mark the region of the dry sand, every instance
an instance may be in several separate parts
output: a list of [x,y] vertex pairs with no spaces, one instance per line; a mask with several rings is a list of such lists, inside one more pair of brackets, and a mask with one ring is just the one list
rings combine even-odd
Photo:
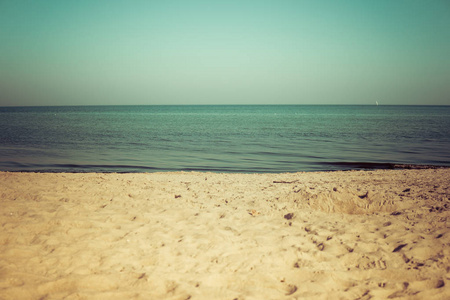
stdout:
[[293,299],[300,298],[323,299],[450,299],[450,169],[427,169],[423,170],[394,170],[280,174],[151,173],[147,174],[68,174],[0,173],[0,299]]

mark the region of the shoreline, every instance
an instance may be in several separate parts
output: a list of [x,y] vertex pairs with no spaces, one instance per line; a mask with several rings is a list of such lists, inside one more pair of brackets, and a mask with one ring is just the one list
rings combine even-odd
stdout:
[[[450,169],[450,165],[418,164],[382,163],[364,162],[330,162],[325,164],[339,166],[339,169],[310,170],[304,171],[300,170],[296,171],[257,171],[251,172],[235,170],[217,169],[197,169],[193,168],[171,169],[159,169],[150,167],[136,166],[107,166],[113,170],[109,171],[105,171],[105,166],[85,165],[67,165],[70,167],[59,167],[55,169],[48,168],[46,169],[33,169],[29,170],[25,169],[9,170],[0,170],[0,172],[23,173],[46,173],[87,174],[91,173],[106,174],[141,174],[164,173],[191,172],[207,173],[228,174],[284,174],[307,173],[328,172],[351,171],[366,171],[389,170],[402,170],[443,169]],[[126,169],[133,169],[137,171],[116,171],[121,168]],[[148,170],[150,171],[143,171],[138,169]],[[99,171],[95,171],[95,169],[99,169]]]
[[444,299],[450,291],[450,168],[432,169],[362,170],[286,173],[251,173],[174,172],[136,173],[66,173],[0,172],[1,229],[0,236],[0,299],[57,299],[101,299],[215,299],[346,298]]

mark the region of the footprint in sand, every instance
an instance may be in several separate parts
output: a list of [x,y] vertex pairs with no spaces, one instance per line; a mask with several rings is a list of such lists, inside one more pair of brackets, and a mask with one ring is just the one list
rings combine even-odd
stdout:
[[288,286],[287,284],[286,290],[286,294],[284,294],[288,296],[293,294],[298,290],[297,286],[290,284]]

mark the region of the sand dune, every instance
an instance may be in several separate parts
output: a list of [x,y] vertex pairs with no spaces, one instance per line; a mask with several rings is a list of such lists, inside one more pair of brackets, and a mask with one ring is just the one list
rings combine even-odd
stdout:
[[293,299],[300,298],[325,299],[450,299],[450,169],[359,171],[283,174],[150,173],[146,174],[68,174],[0,173],[0,299]]

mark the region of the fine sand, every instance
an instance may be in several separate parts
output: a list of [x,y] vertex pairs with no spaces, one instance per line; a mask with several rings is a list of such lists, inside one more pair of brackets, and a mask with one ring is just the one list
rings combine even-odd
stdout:
[[279,174],[152,173],[144,174],[124,174],[16,173],[0,172],[0,299],[341,299],[450,299],[450,169],[427,169],[423,170],[393,170]]

